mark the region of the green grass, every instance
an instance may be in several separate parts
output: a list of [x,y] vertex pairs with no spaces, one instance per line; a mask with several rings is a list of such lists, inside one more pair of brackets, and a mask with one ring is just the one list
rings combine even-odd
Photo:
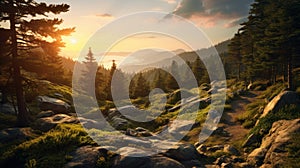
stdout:
[[[260,143],[262,139],[267,133],[268,133],[271,128],[273,123],[280,120],[290,120],[300,118],[300,107],[295,105],[288,105],[281,109],[277,112],[275,113],[270,113],[265,116],[266,117],[261,118],[258,124],[252,129],[251,129],[249,134],[253,134],[258,135],[259,141]],[[257,144],[255,145],[259,145],[261,144]]]
[[13,146],[5,152],[1,154],[0,161],[1,167],[23,167],[25,166],[30,167],[34,166],[39,167],[62,167],[67,162],[68,158],[68,153],[80,146],[88,144],[95,144],[90,137],[87,136],[87,134],[80,125],[72,124],[61,124],[56,127],[43,135],[31,140],[27,141],[15,146]]
[[252,128],[255,124],[256,122],[259,118],[264,108],[267,104],[270,101],[287,87],[284,84],[280,83],[268,87],[264,92],[263,90],[262,94],[257,97],[257,100],[249,104],[246,108],[246,112],[238,116],[237,121],[238,121],[246,128]]

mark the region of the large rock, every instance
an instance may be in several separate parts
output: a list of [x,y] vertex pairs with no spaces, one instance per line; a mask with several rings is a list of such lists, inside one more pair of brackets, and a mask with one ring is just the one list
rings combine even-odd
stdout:
[[113,164],[112,168],[162,168],[185,168],[182,164],[175,160],[167,157],[158,155],[156,156],[144,156],[148,154],[145,151],[134,148],[128,147],[122,147],[124,148],[120,148],[118,152],[122,153],[123,154],[118,156],[113,160]]
[[36,117],[39,118],[49,117],[54,115],[55,113],[53,111],[49,110],[45,111],[41,111],[39,114],[38,113]]
[[267,149],[263,148],[257,148],[251,152],[248,156],[247,161],[252,164],[258,166],[262,165],[263,163],[264,158],[267,151]]
[[98,158],[101,156],[102,152],[105,152],[106,150],[100,147],[84,146],[77,149],[73,153],[69,154],[72,156],[72,160],[65,165],[65,168],[96,168]]
[[152,157],[151,160],[151,167],[154,168],[183,168],[186,166],[184,166],[180,163],[177,161],[170,158],[165,157],[161,156],[156,156],[158,157]]
[[54,98],[53,98],[46,96],[38,96],[37,99],[39,106],[39,108],[43,111],[51,110],[56,113],[67,113],[70,108],[70,105],[62,100]]
[[0,112],[6,114],[14,114],[15,115],[17,110],[17,106],[16,109],[15,109],[13,105],[9,103],[3,103],[5,104],[0,103]]
[[32,132],[32,129],[28,127],[29,128],[8,128],[0,131],[0,143],[4,143],[11,142],[16,140],[20,141],[24,141],[29,139],[35,136],[34,135]]
[[240,156],[240,152],[234,147],[230,145],[224,145],[224,147],[223,151],[226,153],[227,153],[238,156],[239,154]]
[[125,119],[117,117],[113,117],[111,120],[111,123],[112,127],[113,127],[118,130],[122,130],[127,129],[127,128],[129,125],[130,124],[129,121],[128,121]]
[[33,128],[41,131],[46,132],[53,128],[58,124],[63,123],[77,123],[79,122],[75,117],[69,116],[65,114],[57,114],[55,115],[50,117],[46,117],[37,119],[33,125]]
[[268,103],[263,112],[263,113],[260,118],[264,117],[271,112],[275,113],[282,108],[287,105],[296,104],[300,105],[300,100],[298,94],[296,92],[288,91],[284,91],[272,99],[271,102]]
[[100,121],[89,119],[82,117],[78,117],[78,119],[80,122],[84,127],[84,128],[89,129],[95,128],[96,129],[103,129],[106,125],[106,121],[104,121],[100,120]]
[[190,144],[191,145],[185,145],[183,144],[175,147],[172,147],[163,155],[167,155],[166,156],[179,161],[199,160],[203,158],[205,156],[201,154],[200,154],[194,146]]
[[286,147],[291,143],[292,134],[293,135],[300,132],[300,119],[296,119],[294,120],[281,120],[273,123],[272,127],[270,130],[268,135],[263,138],[261,146],[253,151],[248,157],[249,162],[254,162],[254,163],[259,166],[263,164],[267,165],[271,165],[271,167],[278,167],[283,166],[285,162],[288,157],[288,151],[286,151]]
[[248,147],[256,143],[258,143],[258,139],[259,139],[257,135],[255,134],[250,134],[249,136],[243,144],[242,147]]

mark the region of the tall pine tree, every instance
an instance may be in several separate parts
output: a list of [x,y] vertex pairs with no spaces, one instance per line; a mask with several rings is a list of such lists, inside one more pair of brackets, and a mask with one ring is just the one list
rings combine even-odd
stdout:
[[41,46],[43,42],[54,43],[61,41],[61,35],[66,35],[73,31],[73,29],[66,29],[60,30],[55,26],[60,24],[62,20],[54,19],[46,19],[42,17],[47,15],[49,13],[55,14],[59,14],[62,12],[67,12],[69,9],[69,5],[64,4],[56,5],[51,4],[49,5],[43,2],[37,2],[33,0],[25,1],[27,0],[0,0],[0,22],[8,21],[10,25],[9,29],[10,31],[10,53],[12,65],[13,73],[13,77],[16,90],[17,103],[18,109],[18,125],[24,126],[28,124],[29,120],[29,114],[26,108],[22,84],[21,63],[20,61],[21,51],[27,51],[33,48]]

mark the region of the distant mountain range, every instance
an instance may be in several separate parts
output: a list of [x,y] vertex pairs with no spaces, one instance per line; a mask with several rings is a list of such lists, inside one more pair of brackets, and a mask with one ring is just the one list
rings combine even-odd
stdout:
[[[179,49],[171,52],[167,51],[148,49],[141,50],[128,55],[125,59],[118,67],[119,68],[123,71],[129,73],[137,72],[143,70],[147,67],[149,67],[145,69],[150,69],[156,67],[167,67],[171,65],[173,60],[180,63],[183,63],[183,61],[193,62],[196,58],[197,56],[196,52],[202,57],[208,57],[214,53],[215,53],[215,48],[219,54],[228,52],[228,45],[230,42],[230,40],[226,40],[212,47],[201,49],[196,51],[188,52],[184,51],[183,49]],[[62,60],[63,66],[67,69],[73,71],[73,70],[75,63],[72,59],[63,57]]]
[[178,63],[184,63],[183,61],[193,62],[198,56],[197,54],[204,58],[209,56],[215,53],[216,49],[219,54],[228,52],[228,45],[230,42],[230,40],[226,40],[212,47],[202,49],[198,50],[195,53],[194,51],[190,52],[186,52],[183,50],[177,50],[172,53],[172,52],[161,51],[149,50],[142,50],[141,52],[137,52],[132,55],[132,59],[137,59],[136,63],[135,60],[128,59],[128,63],[124,63],[126,64],[120,66],[120,69],[125,72],[131,73],[140,71],[147,67],[149,67],[145,69],[149,69],[152,67],[167,67],[171,65],[172,61],[176,61]]

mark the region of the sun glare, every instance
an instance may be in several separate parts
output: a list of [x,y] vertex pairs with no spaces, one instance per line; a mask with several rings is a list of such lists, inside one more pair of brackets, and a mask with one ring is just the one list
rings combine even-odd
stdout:
[[76,44],[77,43],[77,39],[73,38],[71,38],[70,41],[71,44]]

